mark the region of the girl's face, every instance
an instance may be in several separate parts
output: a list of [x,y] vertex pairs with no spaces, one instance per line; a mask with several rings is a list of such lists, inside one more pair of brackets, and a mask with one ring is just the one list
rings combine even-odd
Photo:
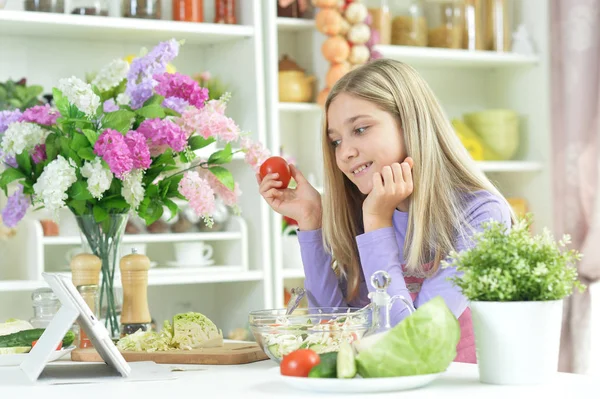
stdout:
[[402,162],[406,157],[401,128],[395,117],[370,102],[342,92],[330,104],[327,115],[329,141],[334,148],[337,166],[357,187],[361,193],[368,195],[372,189],[372,177],[374,173],[380,172],[384,166],[397,162]]

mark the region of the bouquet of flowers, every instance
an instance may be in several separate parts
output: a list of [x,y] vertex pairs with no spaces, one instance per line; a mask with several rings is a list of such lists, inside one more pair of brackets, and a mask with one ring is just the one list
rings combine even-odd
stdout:
[[[149,225],[161,217],[165,206],[173,216],[178,212],[177,200],[185,200],[210,227],[217,197],[236,210],[240,190],[230,171],[223,166],[231,161],[235,148],[245,153],[245,160],[255,171],[270,154],[260,143],[253,142],[225,112],[230,96],[227,92],[218,99],[209,100],[209,92],[190,77],[179,73],[169,73],[165,68],[178,54],[181,43],[173,39],[161,43],[130,63],[122,59],[116,59],[100,70],[89,85],[77,77],[61,79],[53,90],[54,106],[42,105],[26,109],[0,112],[1,158],[7,167],[0,175],[0,187],[8,196],[7,185],[17,185],[2,213],[6,226],[13,227],[22,219],[30,205],[42,206],[57,218],[59,209],[66,207],[75,214],[84,241],[102,261],[102,288],[100,302],[105,294],[111,308],[113,279],[118,246],[129,213],[134,212]],[[205,159],[200,158],[197,151],[218,140],[226,145]],[[107,314],[115,333],[115,315]]]

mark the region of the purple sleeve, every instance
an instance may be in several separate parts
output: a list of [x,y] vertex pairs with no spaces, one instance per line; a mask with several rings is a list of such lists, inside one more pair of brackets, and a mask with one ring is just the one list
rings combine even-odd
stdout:
[[[385,270],[391,275],[392,281],[388,291],[391,296],[400,294],[410,301],[411,297],[406,287],[402,271],[398,245],[393,227],[390,227],[367,233],[357,237],[358,246],[364,273],[367,278],[378,270]],[[415,309],[438,295],[442,297],[449,308],[457,318],[463,313],[469,303],[457,287],[455,287],[447,278],[458,274],[455,268],[440,269],[437,274],[425,280],[414,302]],[[483,201],[478,201],[468,210],[467,221],[476,231],[481,231],[483,222],[493,219],[500,221],[510,227],[510,214],[508,206],[495,198],[487,198]],[[397,300],[391,310],[391,324],[395,325],[409,314],[404,304]],[[456,250],[461,251],[472,246],[470,236],[457,240]],[[368,285],[370,292],[374,289]]]
[[308,301],[309,307],[343,307],[347,306],[344,299],[339,285],[337,276],[331,267],[331,255],[327,253],[323,244],[322,229],[307,231],[297,231],[298,239],[300,244],[302,261],[304,266],[305,278],[305,288]]

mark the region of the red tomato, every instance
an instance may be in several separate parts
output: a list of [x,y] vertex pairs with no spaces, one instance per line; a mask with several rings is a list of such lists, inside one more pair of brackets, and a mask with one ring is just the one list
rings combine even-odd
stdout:
[[283,184],[280,188],[287,188],[288,185],[291,178],[291,174],[289,166],[287,162],[284,158],[278,156],[274,156],[269,158],[263,162],[260,168],[260,175],[262,179],[268,174],[275,173],[279,173],[279,179]]
[[300,377],[307,377],[311,369],[315,366],[320,363],[320,358],[318,354],[312,350],[308,349],[298,349],[284,356],[280,365],[280,371],[282,375]]
[[283,216],[283,218],[286,222],[287,224],[292,225],[298,225],[298,222],[294,219],[290,218],[286,216]]
[[[57,346],[56,350],[60,350],[62,347],[62,340]],[[34,340],[33,342],[32,340],[32,348],[37,344],[38,340]]]

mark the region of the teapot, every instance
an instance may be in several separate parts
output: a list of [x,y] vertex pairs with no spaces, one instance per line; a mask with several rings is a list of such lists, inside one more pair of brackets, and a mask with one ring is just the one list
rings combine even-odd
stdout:
[[313,75],[307,76],[304,71],[304,70],[299,67],[297,63],[292,60],[285,54],[279,64],[278,80],[279,92],[279,102],[310,102],[313,96],[313,87],[316,79]]

